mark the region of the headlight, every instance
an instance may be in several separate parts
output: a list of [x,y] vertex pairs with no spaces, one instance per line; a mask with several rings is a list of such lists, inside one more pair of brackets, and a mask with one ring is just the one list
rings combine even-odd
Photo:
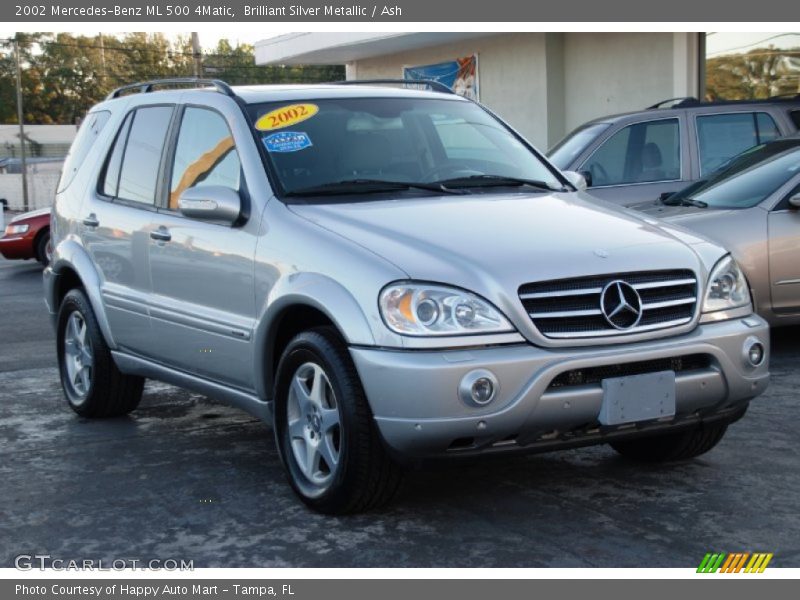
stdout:
[[716,265],[711,273],[705,294],[702,312],[711,312],[736,308],[750,304],[751,300],[747,282],[741,270],[735,260],[730,256],[725,256]]
[[379,306],[384,320],[389,328],[398,334],[422,336],[436,336],[510,332],[514,330],[505,317],[488,302],[471,293],[457,289],[423,284],[403,283],[388,286],[380,293]]
[[5,233],[8,235],[19,234],[26,233],[29,229],[29,224],[18,224],[20,225],[9,224],[6,228]]

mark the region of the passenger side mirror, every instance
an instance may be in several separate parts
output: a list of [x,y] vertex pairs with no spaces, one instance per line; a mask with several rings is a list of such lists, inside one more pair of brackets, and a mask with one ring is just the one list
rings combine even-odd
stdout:
[[214,222],[227,225],[231,225],[239,219],[242,206],[241,198],[237,192],[229,188],[221,186],[199,186],[184,190],[179,196],[178,207],[180,213],[187,217],[195,219]]
[[795,194],[794,196],[790,197],[788,202],[791,207],[796,209],[800,209],[800,194]]
[[593,178],[591,172],[587,170],[582,170],[577,172],[583,177],[587,187],[592,187],[593,185]]
[[582,173],[574,171],[564,171],[563,174],[568,181],[579,191],[583,191],[588,188],[587,181],[585,177]]

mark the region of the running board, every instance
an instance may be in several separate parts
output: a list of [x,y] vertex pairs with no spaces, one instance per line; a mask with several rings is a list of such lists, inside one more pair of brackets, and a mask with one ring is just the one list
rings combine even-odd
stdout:
[[272,402],[263,401],[253,394],[225,386],[215,382],[173,369],[152,361],[118,351],[112,350],[111,354],[118,368],[125,373],[150,378],[203,394],[245,411],[257,418],[267,423],[273,423]]

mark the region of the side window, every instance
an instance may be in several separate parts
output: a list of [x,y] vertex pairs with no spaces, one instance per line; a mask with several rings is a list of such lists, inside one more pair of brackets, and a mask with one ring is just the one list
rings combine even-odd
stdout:
[[154,106],[137,109],[133,114],[127,137],[127,142],[124,148],[120,170],[117,197],[121,199],[154,206],[161,157],[173,109],[167,106]]
[[241,166],[232,135],[224,118],[214,111],[189,106],[184,112],[181,122],[172,168],[169,203],[169,209],[177,209],[180,194],[187,189],[202,186],[221,186],[240,191]]
[[124,152],[125,145],[127,141],[128,133],[133,113],[129,113],[124,120],[118,132],[106,164],[103,182],[100,188],[100,192],[104,195],[110,197],[116,197],[118,190],[120,169]]
[[759,112],[761,113],[756,113],[756,122],[758,141],[759,144],[767,142],[782,136],[781,135],[773,118],[767,113]]
[[71,146],[63,166],[61,178],[58,185],[58,192],[62,191],[68,187],[74,178],[100,133],[110,118],[112,113],[108,111],[96,111],[86,115]]
[[718,168],[734,156],[755,145],[780,137],[780,133],[772,117],[766,113],[748,113],[717,114],[697,117],[697,132],[699,148],[701,175],[705,175]]
[[794,110],[790,112],[790,117],[795,126],[800,130],[800,110]]
[[582,168],[590,172],[593,186],[614,185],[679,180],[681,176],[680,151],[680,128],[678,119],[663,119],[634,124],[621,129],[602,144],[584,164]]

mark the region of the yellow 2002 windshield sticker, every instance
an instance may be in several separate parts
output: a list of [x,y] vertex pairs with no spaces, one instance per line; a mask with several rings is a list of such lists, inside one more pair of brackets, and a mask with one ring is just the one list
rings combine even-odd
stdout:
[[258,119],[255,125],[256,129],[262,131],[267,131],[280,129],[297,124],[314,116],[319,110],[318,105],[307,103],[302,103],[284,106],[271,111],[265,114]]

